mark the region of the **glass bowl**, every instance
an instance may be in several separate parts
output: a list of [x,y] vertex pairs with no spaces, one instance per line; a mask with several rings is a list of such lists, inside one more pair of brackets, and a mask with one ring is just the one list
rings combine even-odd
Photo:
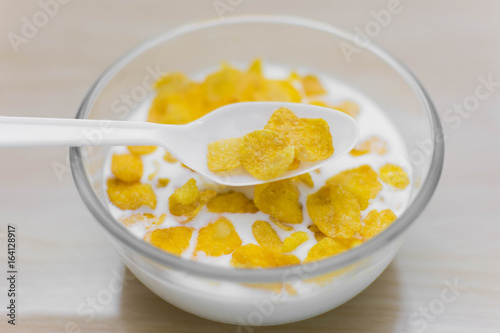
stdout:
[[[402,244],[412,224],[428,203],[438,183],[444,158],[444,145],[441,125],[431,100],[421,85],[408,69],[386,52],[371,43],[358,45],[355,37],[328,24],[297,18],[278,16],[244,16],[198,23],[178,28],[151,39],[127,53],[110,66],[98,79],[87,94],[78,112],[77,118],[100,119],[126,119],[139,103],[152,96],[151,85],[160,72],[180,71],[193,75],[214,67],[222,61],[247,63],[256,57],[291,68],[304,67],[322,72],[351,86],[369,97],[381,106],[400,132],[409,153],[406,157],[411,164],[414,179],[409,206],[390,227],[377,236],[358,247],[322,261],[293,267],[268,269],[236,269],[229,267],[217,267],[176,257],[151,246],[137,238],[113,218],[107,207],[102,172],[108,147],[70,148],[71,166],[76,185],[84,202],[103,228],[125,264],[148,288],[168,302],[195,315],[222,322],[249,326],[282,324],[309,318],[333,309],[357,295],[379,276],[391,261]],[[89,133],[89,141],[99,140],[99,133]]]

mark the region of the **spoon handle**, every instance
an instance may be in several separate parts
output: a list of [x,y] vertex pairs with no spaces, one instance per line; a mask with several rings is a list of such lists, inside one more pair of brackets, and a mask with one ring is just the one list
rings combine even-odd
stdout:
[[159,145],[162,143],[158,141],[158,135],[161,125],[144,122],[114,121],[106,120],[76,119],[41,118],[23,117],[0,117],[0,147],[31,147],[78,146],[123,145]]

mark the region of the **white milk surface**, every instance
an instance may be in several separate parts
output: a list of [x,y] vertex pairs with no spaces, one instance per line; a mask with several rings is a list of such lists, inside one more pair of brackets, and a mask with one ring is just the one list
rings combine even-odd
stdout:
[[[348,86],[329,77],[304,69],[296,71],[300,74],[316,74],[328,91],[328,95],[321,98],[330,104],[337,104],[347,100],[353,101],[360,106],[360,112],[356,118],[360,131],[360,141],[375,135],[386,141],[388,145],[388,152],[383,157],[373,153],[355,157],[347,154],[321,168],[320,173],[310,172],[315,185],[312,189],[297,181],[300,192],[300,199],[303,209],[304,222],[299,225],[292,225],[293,231],[284,231],[271,222],[268,215],[259,211],[253,214],[210,213],[205,206],[196,217],[186,224],[180,224],[168,210],[168,198],[175,190],[183,185],[191,178],[195,179],[200,190],[213,189],[219,192],[239,191],[244,193],[253,200],[253,187],[226,187],[207,182],[202,177],[177,163],[169,163],[163,160],[165,150],[159,148],[153,153],[141,157],[145,168],[141,182],[152,184],[157,197],[157,207],[153,210],[147,206],[134,211],[123,211],[114,206],[108,199],[108,207],[113,216],[118,220],[136,213],[151,213],[157,216],[166,213],[166,218],[163,224],[147,229],[139,223],[126,228],[141,240],[148,231],[183,225],[195,228],[188,250],[182,254],[182,258],[201,261],[216,265],[229,266],[231,254],[218,257],[207,257],[202,252],[193,257],[198,230],[221,216],[225,216],[232,222],[244,245],[250,243],[257,244],[252,232],[252,224],[257,220],[269,221],[282,240],[296,231],[304,231],[310,235],[309,240],[297,247],[292,253],[302,260],[306,258],[308,250],[316,243],[314,235],[307,227],[312,224],[307,212],[306,202],[307,196],[322,187],[327,179],[344,170],[368,164],[376,171],[386,163],[393,163],[403,167],[413,181],[407,157],[407,150],[397,130],[380,107],[364,95]],[[394,190],[381,181],[383,187],[376,199],[372,200],[368,208],[362,212],[362,218],[372,209],[390,209],[398,216],[405,210],[409,202],[411,184],[404,190]],[[291,69],[275,65],[265,64],[265,76],[271,78],[287,78]],[[111,155],[128,153],[127,147],[120,146],[110,149],[104,172],[104,183],[113,176],[111,172]],[[151,100],[150,98],[134,112],[130,120],[145,121]],[[166,188],[156,188],[157,178],[169,178],[170,182]],[[152,182],[148,179],[148,175],[158,171]],[[195,78],[200,80],[211,70],[201,74]]]

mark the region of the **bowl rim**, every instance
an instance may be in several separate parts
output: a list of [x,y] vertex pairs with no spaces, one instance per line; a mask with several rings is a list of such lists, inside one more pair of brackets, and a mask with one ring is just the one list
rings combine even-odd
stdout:
[[[389,244],[411,226],[429,202],[438,184],[444,161],[444,140],[439,139],[442,135],[442,126],[435,108],[428,94],[413,73],[404,65],[383,49],[371,42],[367,45],[363,45],[363,49],[376,55],[388,64],[407,82],[426,111],[428,116],[433,148],[430,164],[424,181],[414,200],[398,218],[398,223],[394,223],[374,238],[353,249],[321,261],[295,266],[265,269],[238,269],[231,267],[222,267],[184,259],[167,253],[148,244],[131,233],[119,224],[94,193],[91,182],[86,176],[81,147],[71,147],[69,154],[73,178],[80,195],[90,211],[105,230],[127,247],[158,264],[190,274],[206,278],[237,282],[271,282],[282,281],[299,267],[310,276],[315,276],[338,270],[356,262],[374,253]],[[113,62],[98,78],[86,94],[78,110],[76,118],[85,118],[103,88],[115,74],[137,56],[155,46],[186,33],[211,27],[244,23],[266,23],[285,24],[314,29],[333,34],[355,44],[355,36],[326,23],[300,17],[276,15],[245,15],[243,16],[233,16],[223,19],[214,19],[183,25],[151,38],[135,47]]]

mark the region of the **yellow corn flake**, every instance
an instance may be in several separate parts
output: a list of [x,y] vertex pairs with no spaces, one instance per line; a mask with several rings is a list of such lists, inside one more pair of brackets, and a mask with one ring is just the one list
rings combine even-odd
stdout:
[[319,229],[317,225],[313,224],[311,225],[310,226],[309,224],[308,229],[311,231],[315,233],[318,232],[322,232]]
[[399,190],[403,190],[409,185],[410,181],[408,176],[404,169],[399,166],[392,164],[388,163],[381,167],[379,171],[379,175],[381,180],[385,183]]
[[190,81],[183,73],[170,73],[161,78],[155,86],[157,94],[151,105],[147,121],[152,122],[168,124],[185,124],[194,120],[204,115],[209,111],[206,107],[206,93],[202,84]]
[[313,246],[309,251],[304,263],[312,262],[322,260],[327,258],[341,253],[348,250],[342,243],[338,242],[331,238],[326,237]]
[[330,107],[325,101],[319,100],[315,100],[308,103],[308,104],[316,106],[326,107]]
[[343,102],[337,105],[331,106],[331,108],[332,108],[345,113],[349,115],[354,118],[355,117],[359,114],[360,109],[359,105],[352,101],[343,101]]
[[292,178],[292,181],[301,182],[311,188],[315,187],[314,186],[314,183],[310,174],[311,173],[306,173]]
[[347,238],[335,237],[337,238],[333,238],[335,241],[340,243],[345,247],[348,249],[350,249],[358,246],[362,244],[363,242],[363,240],[355,237]]
[[289,102],[298,103],[302,100],[301,96],[299,92],[294,86],[291,80],[273,80],[265,79],[260,81],[256,87],[257,89],[253,90],[248,93],[249,100],[258,101],[266,101]]
[[121,218],[119,220],[126,226],[131,226],[139,223],[141,224],[147,229],[152,228],[150,227],[161,225],[164,221],[166,217],[166,213],[159,216],[156,216],[152,214],[146,213],[137,213],[139,214],[134,214],[130,216]]
[[300,80],[300,76],[299,75],[296,71],[292,71],[292,73],[291,71],[288,79],[292,81]]
[[232,103],[247,101],[265,101],[300,102],[302,98],[298,90],[294,87],[292,79],[281,80],[267,79],[263,76],[261,60],[256,59],[245,72],[222,63],[221,69],[207,76],[203,82],[194,82],[181,73],[170,73],[162,77],[155,85],[157,95],[153,101],[148,114],[148,121],[152,122],[170,124],[184,124],[195,120],[205,115],[216,108]]
[[294,147],[289,145],[284,136],[276,132],[265,130],[257,130],[244,136],[240,148],[240,158],[242,166],[251,174],[255,177],[261,180],[269,180],[285,173],[288,169],[294,158]]
[[191,237],[194,229],[189,227],[182,226],[173,227],[164,229],[159,229],[149,232],[144,236],[144,240],[152,245],[172,254],[179,256],[189,247]]
[[264,129],[274,131],[282,134],[295,147],[296,153],[296,159],[300,161],[314,161],[323,160],[333,155],[334,149],[331,135],[328,123],[322,119],[298,118],[293,112],[286,108],[282,107],[274,112]]
[[177,202],[183,205],[188,205],[193,203],[197,200],[199,196],[199,192],[196,184],[196,180],[192,178],[181,187],[174,191],[169,200]]
[[283,254],[280,249],[263,247],[253,244],[248,244],[238,248],[233,252],[231,261],[230,262],[232,266],[239,268],[267,268],[287,266],[300,264],[300,260],[296,256],[288,254]]
[[208,147],[207,162],[209,170],[214,172],[221,171],[228,171],[237,168],[241,165],[239,157],[239,149],[242,139],[240,138],[230,138],[228,139],[224,139],[209,143]]
[[293,229],[294,228],[290,226],[283,223],[278,219],[272,216],[270,216],[270,220],[277,226],[282,230],[287,231],[292,231]]
[[351,193],[355,197],[359,204],[361,210],[365,210],[368,206],[370,200],[376,197],[376,196],[382,188],[382,184],[378,181],[376,172],[368,165],[362,165],[362,166],[344,171],[328,179],[326,183],[328,185],[340,185],[345,190]]
[[257,185],[254,190],[254,202],[258,209],[284,223],[295,224],[301,223],[303,220],[302,208],[299,199],[299,192],[296,186],[289,180],[284,180],[275,182]]
[[157,90],[167,94],[174,94],[183,89],[189,85],[190,81],[184,74],[179,72],[169,73],[163,76],[155,82],[154,87]]
[[255,59],[250,65],[248,69],[249,74],[250,73],[254,73],[260,75],[263,73],[262,64],[262,60],[260,59]]
[[166,187],[170,183],[170,179],[168,178],[158,178],[157,185],[158,188],[162,188]]
[[352,236],[361,229],[360,210],[358,202],[352,194],[344,190],[339,186],[334,185],[322,187],[319,191],[308,196],[307,201],[307,207],[309,215],[311,219],[321,232],[330,237],[337,237],[348,238]]
[[327,92],[317,77],[313,75],[307,75],[303,77],[300,79],[305,93],[308,97],[318,95],[323,95],[327,93]]
[[157,203],[156,196],[150,184],[134,183],[128,183],[115,179],[108,179],[107,184],[107,193],[111,202],[120,209],[125,210],[134,210],[144,206],[148,206],[153,209],[155,209]]
[[363,221],[364,225],[361,230],[361,234],[365,240],[375,236],[381,232],[397,219],[397,217],[390,209],[386,209],[379,212],[378,210],[371,210],[368,214]]
[[165,152],[165,154],[163,158],[166,162],[171,163],[175,163],[179,161],[174,157],[173,156],[173,155],[168,152]]
[[375,153],[379,155],[384,155],[387,151],[387,144],[384,140],[377,136],[373,136],[357,144],[350,153],[353,156],[359,156],[370,153]]
[[278,248],[282,246],[282,242],[276,232],[271,226],[268,222],[257,220],[252,226],[252,231],[255,238],[258,244],[263,247],[272,248]]
[[314,233],[314,238],[315,236],[316,241],[319,241],[318,242],[324,238],[327,237],[325,234],[320,231],[318,227],[314,224],[313,224],[309,226],[308,225],[308,229]]
[[172,215],[179,217],[181,217],[180,222],[186,223],[196,216],[206,202],[216,195],[215,191],[211,190],[200,192],[197,187],[195,179],[190,179],[186,184],[174,191],[174,192],[169,198],[169,209]]
[[298,150],[297,155],[297,159],[304,161],[317,161],[326,159],[333,155],[334,149],[332,142],[332,138],[328,124],[325,120],[317,118],[318,119],[299,118],[298,125],[295,137],[291,140]]
[[156,146],[129,146],[127,147],[129,151],[129,152],[135,155],[145,155],[153,153],[157,148]]
[[217,193],[207,190],[202,192],[201,191],[199,198],[194,203],[187,205],[183,205],[169,200],[169,209],[172,215],[178,217],[178,221],[182,223],[186,223],[193,219],[201,210],[204,204],[212,197]]
[[377,136],[373,136],[357,144],[354,149],[349,153],[354,156],[358,156],[370,153],[375,153],[379,155],[383,155],[387,153],[387,144],[384,140]]
[[156,177],[159,172],[160,168],[160,164],[156,160],[154,161],[153,162],[155,166],[155,171],[148,175],[148,180],[151,181]]
[[283,134],[289,139],[292,135],[292,131],[297,127],[299,118],[290,110],[284,107],[282,107],[273,112],[271,117],[266,125],[264,129],[275,131]]
[[[353,236],[355,237],[345,238],[339,237],[331,238],[340,243],[347,248],[351,249],[350,248],[358,246],[362,244],[362,240]],[[308,227],[308,229],[314,233],[315,238],[318,242],[327,237],[323,232],[321,232],[317,226],[313,224]]]
[[126,182],[136,182],[140,180],[142,176],[143,172],[143,164],[140,158],[134,155],[130,154],[114,154],[112,157],[111,166],[111,170],[115,177],[120,180]]
[[321,232],[318,232],[314,234],[314,236],[317,242],[321,241],[323,239],[329,237],[327,236]]
[[231,221],[224,217],[222,217],[217,220],[204,227],[199,230],[196,248],[195,252],[202,251],[209,256],[218,256],[230,254],[232,252],[237,248],[241,246],[242,241],[235,230]]
[[354,118],[356,117],[359,112],[359,106],[355,103],[351,101],[345,101],[337,105],[330,105],[324,101],[320,100],[315,100],[308,103],[312,105],[330,108],[345,113]]
[[210,212],[221,213],[256,213],[258,210],[253,201],[247,198],[243,193],[230,191],[232,192],[218,194],[207,202],[207,207]]
[[294,158],[294,159],[288,168],[289,171],[296,170],[300,165],[300,161]]
[[206,91],[207,98],[212,107],[215,108],[228,104],[240,101],[243,97],[249,83],[249,77],[246,73],[232,67],[226,63],[223,63],[220,70],[207,76],[204,83]]
[[300,245],[305,242],[309,239],[309,237],[307,233],[303,231],[298,231],[300,232],[295,232],[283,240],[282,252],[285,253],[291,252],[297,248]]

